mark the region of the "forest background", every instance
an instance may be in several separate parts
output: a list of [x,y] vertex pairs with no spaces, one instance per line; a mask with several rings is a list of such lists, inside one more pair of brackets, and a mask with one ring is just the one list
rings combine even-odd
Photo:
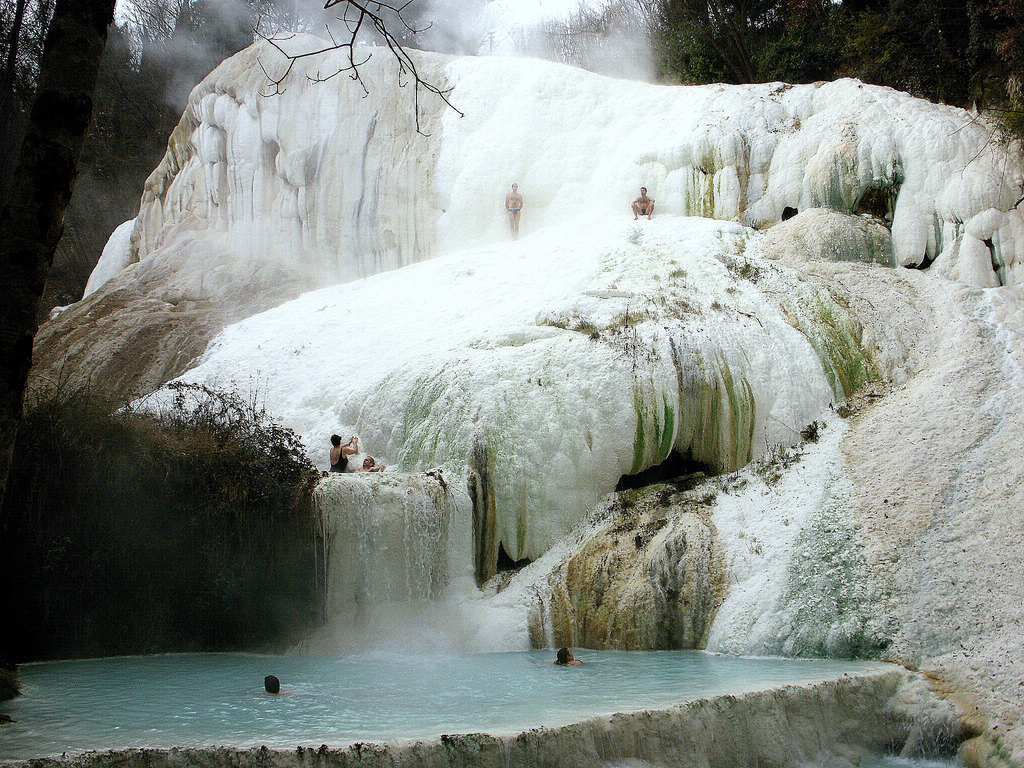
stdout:
[[[1024,4],[1018,0],[609,0],[585,5],[568,17],[551,19],[520,29],[513,44],[520,51],[608,74],[633,76],[665,83],[813,82],[847,76],[899,89],[930,100],[996,114],[1004,130],[994,141],[1024,133]],[[322,35],[337,14],[304,0],[135,0],[121,5],[110,32],[96,90],[94,120],[83,151],[81,169],[40,310],[41,321],[53,307],[77,301],[112,229],[135,215],[145,179],[160,160],[192,88],[216,65],[260,36],[294,28]],[[0,0],[0,204],[6,196],[37,80],[42,47],[56,0]],[[406,45],[456,54],[487,52],[494,31],[482,23],[487,0],[413,0],[390,30]]]

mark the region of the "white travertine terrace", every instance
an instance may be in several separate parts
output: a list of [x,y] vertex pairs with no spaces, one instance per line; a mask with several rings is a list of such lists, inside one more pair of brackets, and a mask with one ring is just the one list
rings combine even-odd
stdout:
[[[369,93],[344,74],[317,83],[344,63],[340,53],[299,60],[278,95],[272,95],[262,65],[272,72],[282,65],[280,54],[263,42],[227,60],[195,89],[164,159],[148,181],[134,235],[132,260],[158,259],[181,277],[229,254],[242,271],[267,262],[308,275],[322,284],[357,278],[505,236],[502,197],[514,181],[526,198],[525,232],[582,214],[621,215],[642,184],[656,197],[659,214],[700,215],[762,228],[778,222],[786,209],[829,208],[848,213],[866,209],[890,218],[896,262],[909,267],[931,263],[931,269],[977,287],[1019,283],[1024,252],[1024,219],[1015,205],[1023,193],[1021,148],[993,141],[993,127],[973,114],[853,80],[803,85],[659,86],[611,79],[543,61],[414,53],[424,78],[447,87],[462,117],[430,95],[422,95],[421,134],[414,129],[412,86],[401,87],[392,56],[375,49],[360,71]],[[296,52],[321,45],[315,38],[301,37],[282,43]]]
[[[326,467],[327,434],[353,434],[395,471],[443,469],[454,504],[444,534],[430,539],[432,557],[450,538],[460,550],[456,583],[470,582],[470,551],[487,576],[501,546],[508,557],[536,559],[500,594],[463,593],[476,615],[514,644],[527,643],[524,617],[578,547],[589,517],[620,476],[658,464],[674,449],[722,473],[736,470],[777,444],[793,444],[809,422],[828,423],[821,442],[769,484],[747,470],[709,502],[727,590],[706,642],[721,651],[884,655],[928,669],[977,695],[982,711],[1009,730],[1006,742],[1018,763],[1024,758],[1019,656],[1024,488],[1017,456],[1024,431],[1019,409],[1024,268],[1021,148],[992,141],[992,127],[975,115],[848,79],[824,84],[674,87],[619,81],[540,61],[416,55],[424,78],[445,86],[464,117],[427,97],[415,132],[411,87],[398,88],[393,59],[377,50],[361,70],[369,95],[344,75],[314,83],[338,67],[329,57],[300,60],[278,96],[264,96],[275,53],[263,43],[228,60],[197,87],[165,158],[148,183],[129,246],[112,244],[96,272],[137,261],[127,278],[154,274],[187,300],[229,297],[224,285],[278,272],[325,287],[224,329],[186,379],[254,391],[274,415],[303,436],[311,455]],[[879,385],[861,415],[845,423],[821,414],[870,379]],[[512,182],[525,196],[522,239],[511,244],[502,201]],[[628,204],[643,184],[657,200],[655,220],[633,223]],[[878,265],[921,266],[925,273]]]

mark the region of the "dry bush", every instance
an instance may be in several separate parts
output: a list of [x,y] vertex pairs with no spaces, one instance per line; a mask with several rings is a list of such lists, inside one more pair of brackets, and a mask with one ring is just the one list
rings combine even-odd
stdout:
[[164,413],[150,414],[100,401],[83,393],[58,393],[30,407],[21,430],[0,526],[0,614],[10,618],[0,630],[0,649],[19,662],[38,659],[169,651],[267,649],[281,647],[321,617],[317,572],[323,543],[309,494],[318,477],[293,433],[273,423],[264,410],[234,395],[196,386],[177,386],[175,402]]

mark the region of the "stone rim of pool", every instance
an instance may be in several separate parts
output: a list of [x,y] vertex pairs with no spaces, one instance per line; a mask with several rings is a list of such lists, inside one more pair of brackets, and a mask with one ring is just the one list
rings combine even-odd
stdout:
[[[706,765],[750,765],[851,764],[850,756],[899,751],[905,743],[926,738],[956,745],[960,713],[931,693],[923,676],[887,663],[727,657],[697,652],[599,652],[580,650],[585,666],[568,670],[549,667],[554,652],[397,658],[393,668],[421,669],[432,661],[437,673],[459,683],[451,665],[513,664],[513,674],[531,668],[543,671],[536,679],[579,688],[580,679],[596,689],[605,670],[632,675],[630,666],[666,662],[761,666],[804,667],[805,676],[789,675],[793,682],[726,684],[727,691],[680,693],[653,706],[640,703],[598,711],[572,711],[552,718],[538,702],[532,728],[520,722],[451,728],[427,725],[419,733],[324,740],[305,738],[219,740],[204,742],[223,746],[187,746],[186,738],[129,747],[110,741],[96,751],[71,748],[58,758],[59,751],[49,751],[43,764],[168,766],[185,764],[219,766],[262,765],[299,766],[328,759],[330,765],[466,765],[499,767],[567,764],[603,766],[633,759],[657,765],[684,765],[695,760]],[[287,707],[310,697],[288,696],[290,665],[302,667],[309,657],[268,657],[245,654],[197,654],[46,663],[26,666],[27,696],[32,696],[33,667],[54,669],[95,665],[144,664],[157,667],[177,660],[239,662],[252,669],[287,670],[281,677],[284,697],[262,692],[263,676],[257,679],[260,699]],[[44,755],[11,752],[12,731],[0,731],[0,764],[39,764]],[[342,657],[348,663],[367,664],[377,657],[364,654]]]

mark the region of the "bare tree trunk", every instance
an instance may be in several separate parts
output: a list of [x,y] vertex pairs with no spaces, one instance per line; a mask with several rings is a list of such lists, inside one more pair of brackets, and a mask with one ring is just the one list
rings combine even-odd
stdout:
[[9,146],[0,151],[0,207],[6,202],[10,179],[16,159],[14,155],[15,147],[10,145],[20,138],[19,122],[16,118],[18,98],[16,94],[17,62],[19,47],[26,8],[27,0],[17,0],[11,29],[9,33],[7,55],[0,81],[0,135],[8,137]]
[[2,99],[2,106],[0,106],[0,126],[7,127],[9,119],[9,111],[13,103],[13,97],[15,76],[18,48],[27,0],[18,0],[16,6],[11,30],[9,36],[7,56],[0,85],[0,99]]
[[63,219],[77,175],[80,150],[91,119],[93,93],[109,25],[112,21],[115,0],[57,0],[41,63],[40,81],[8,201],[0,214],[0,280],[4,293],[0,311],[0,500],[2,504],[24,398],[24,388],[31,363],[33,341],[38,325],[36,317],[39,303],[63,228]]

